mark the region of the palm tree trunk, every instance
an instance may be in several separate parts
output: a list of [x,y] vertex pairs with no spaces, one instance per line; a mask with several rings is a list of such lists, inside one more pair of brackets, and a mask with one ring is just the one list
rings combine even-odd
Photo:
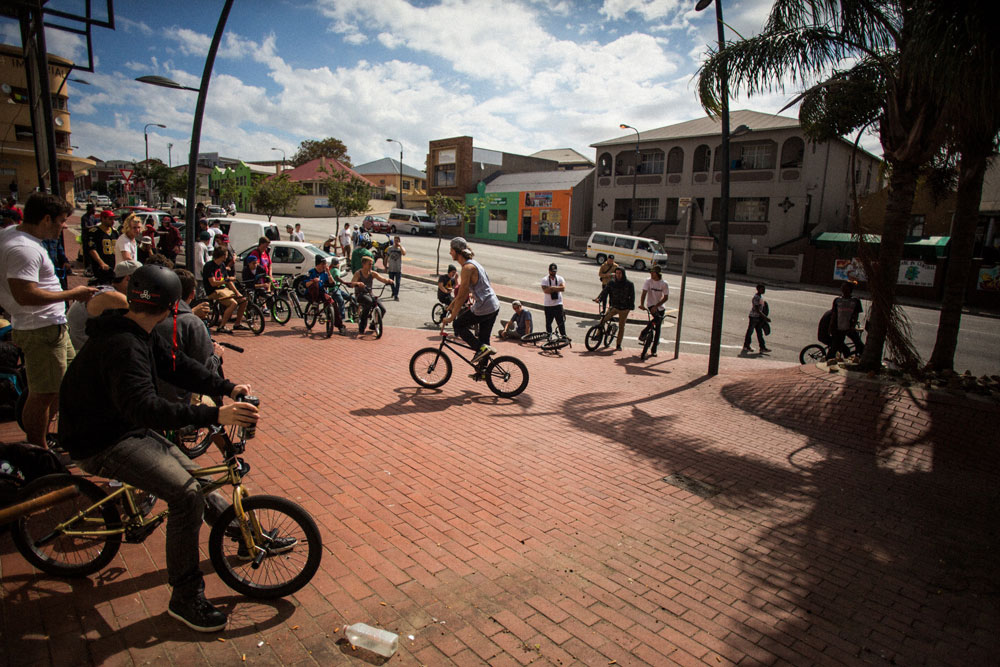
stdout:
[[868,284],[872,299],[872,311],[868,326],[868,338],[860,363],[861,370],[877,370],[881,368],[884,347],[890,328],[895,320],[892,314],[895,304],[896,285],[905,237],[910,225],[912,207],[920,165],[905,161],[896,161],[892,166],[889,190],[877,263],[873,275],[868,275]]
[[973,256],[980,201],[990,148],[989,145],[962,151],[959,166],[959,177],[956,196],[956,207],[941,309],[935,345],[929,363],[934,370],[953,370],[961,319]]

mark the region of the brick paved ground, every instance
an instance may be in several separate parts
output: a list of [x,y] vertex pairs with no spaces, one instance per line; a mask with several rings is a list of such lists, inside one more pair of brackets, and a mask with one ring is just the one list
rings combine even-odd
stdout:
[[[107,570],[84,580],[65,581],[38,574],[18,556],[8,536],[0,536],[0,646],[5,664],[243,664],[378,664],[337,641],[345,623],[363,621],[401,633],[397,664],[521,665],[742,664],[998,664],[997,498],[996,404],[876,385],[868,381],[757,359],[723,359],[721,376],[705,378],[706,357],[658,358],[642,364],[634,355],[570,351],[561,358],[540,356],[533,348],[500,344],[529,364],[530,388],[516,400],[498,400],[459,368],[440,391],[418,389],[406,370],[410,354],[434,339],[429,332],[389,328],[384,339],[311,337],[295,322],[284,329],[270,326],[262,337],[233,336],[248,352],[226,358],[229,375],[252,381],[263,402],[263,421],[248,456],[253,490],[289,496],[309,509],[323,530],[324,560],[312,583],[290,599],[263,604],[235,595],[210,573],[208,595],[231,612],[230,627],[218,637],[191,632],[167,616],[162,528],[142,545],[125,545]],[[2,426],[0,439],[18,437],[15,425]]]

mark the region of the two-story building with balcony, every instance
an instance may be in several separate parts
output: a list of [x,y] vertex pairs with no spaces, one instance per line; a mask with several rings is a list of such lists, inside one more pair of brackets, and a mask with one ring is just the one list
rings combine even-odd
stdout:
[[[751,256],[779,252],[782,245],[827,231],[849,231],[853,190],[859,197],[879,188],[880,159],[843,139],[814,144],[805,136],[797,119],[741,109],[731,113],[729,243],[732,270],[745,271]],[[690,213],[693,236],[716,236],[719,231],[721,178],[721,120],[707,117],[595,143],[597,171],[593,210],[594,229],[648,236],[662,241],[685,235],[686,214]],[[571,247],[580,248],[587,238],[573,238]],[[627,222],[632,208],[632,226]]]

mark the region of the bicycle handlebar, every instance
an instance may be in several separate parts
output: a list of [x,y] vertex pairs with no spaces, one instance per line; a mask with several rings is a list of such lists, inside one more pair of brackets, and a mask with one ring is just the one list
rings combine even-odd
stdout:
[[221,346],[239,353],[243,353],[245,351],[244,348],[227,342],[219,341],[213,341]]

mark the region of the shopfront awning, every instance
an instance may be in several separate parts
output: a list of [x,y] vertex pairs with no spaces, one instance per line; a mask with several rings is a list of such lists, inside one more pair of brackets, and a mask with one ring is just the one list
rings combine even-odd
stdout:
[[[924,250],[932,250],[937,257],[947,256],[947,248],[950,242],[950,236],[932,236],[930,237],[908,237],[904,243],[904,248],[917,251]],[[861,237],[857,234],[838,232],[823,232],[812,241],[818,247],[833,247],[839,245],[855,244],[861,241]],[[873,244],[880,244],[880,235],[864,235],[864,241]]]

